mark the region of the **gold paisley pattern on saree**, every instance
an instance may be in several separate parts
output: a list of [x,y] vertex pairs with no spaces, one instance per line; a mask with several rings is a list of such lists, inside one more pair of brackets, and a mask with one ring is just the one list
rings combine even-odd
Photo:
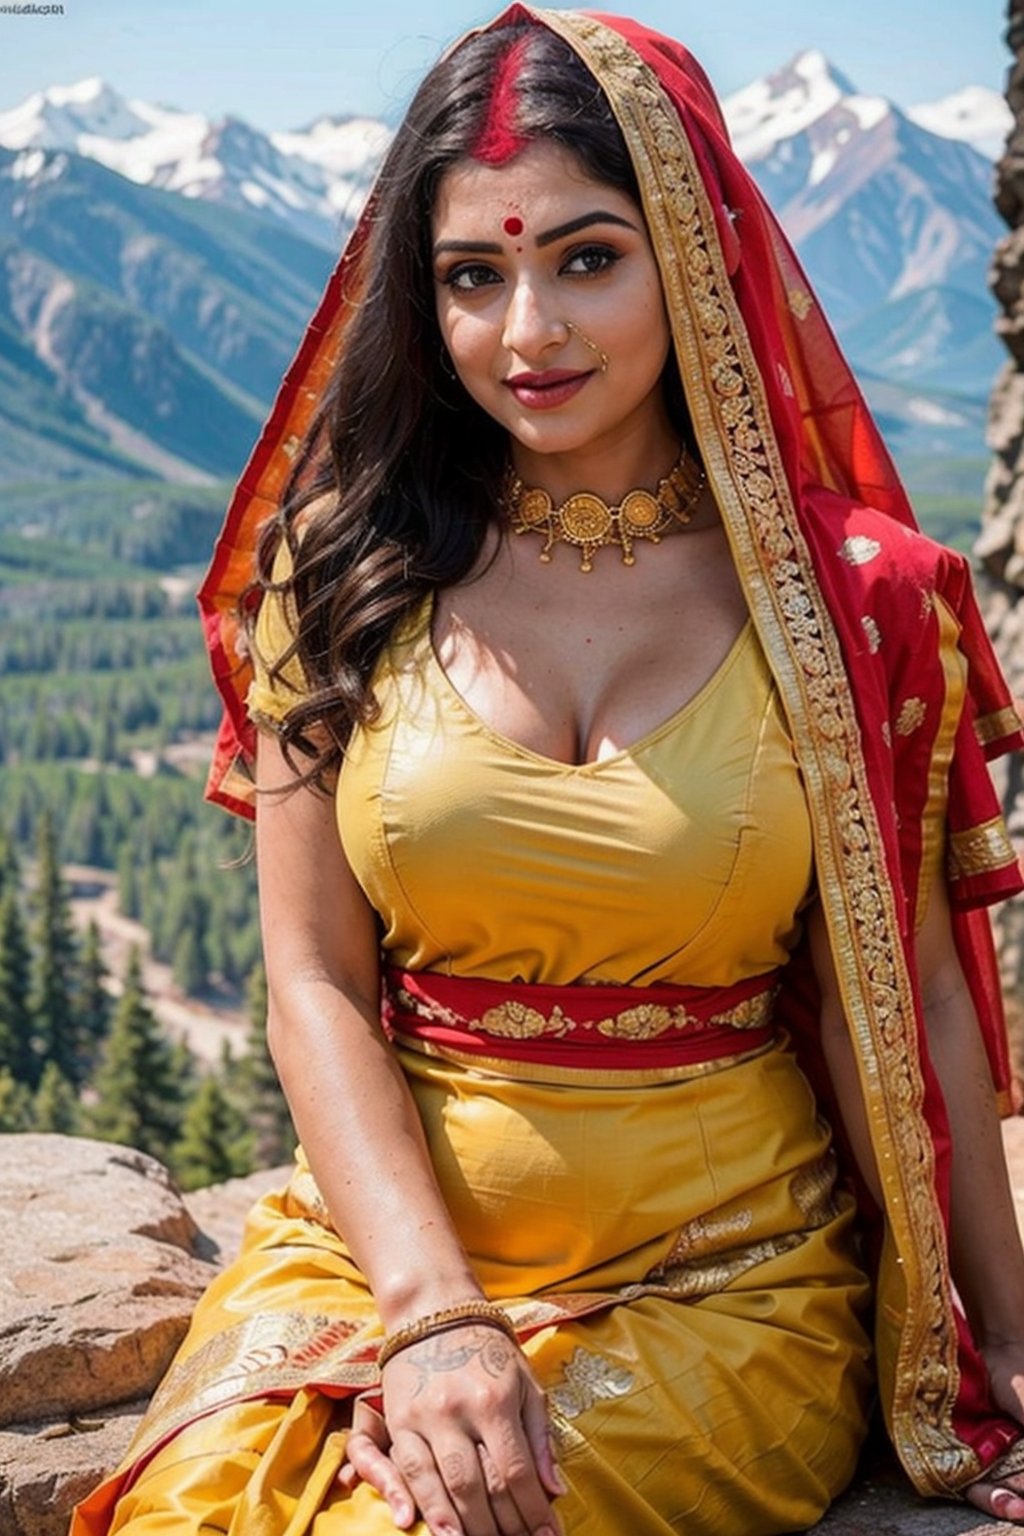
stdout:
[[792,1232],[762,1239],[743,1247],[710,1254],[670,1265],[652,1273],[648,1283],[649,1288],[678,1300],[696,1300],[719,1293],[754,1268],[799,1247],[807,1241],[806,1232]]
[[861,624],[864,631],[870,653],[875,654],[880,650],[882,643],[882,634],[876,621],[871,615],[864,615],[861,620]]
[[830,1222],[838,1214],[838,1205],[835,1196],[837,1169],[834,1153],[830,1151],[819,1159],[800,1168],[793,1174],[790,1185],[790,1191],[797,1206],[801,1212],[808,1228],[818,1228]]
[[851,565],[860,566],[872,562],[881,552],[881,544],[876,540],[864,535],[855,535],[845,539],[838,552],[841,558]]
[[904,737],[909,736],[923,724],[927,713],[924,701],[916,696],[905,700],[902,704],[895,723],[895,730],[898,735]]
[[[916,1049],[914,997],[903,951],[894,893],[883,877],[887,856],[871,798],[856,716],[839,645],[792,502],[762,383],[716,236],[713,212],[690,146],[654,74],[620,36],[586,15],[549,11],[543,21],[570,44],[601,81],[639,170],[640,187],[654,189],[643,205],[659,259],[684,380],[698,381],[689,402],[698,443],[732,544],[738,572],[787,710],[814,820],[820,889],[829,911],[844,1001],[865,1071],[867,1107],[899,1260],[886,1275],[903,1322],[892,1358],[881,1361],[891,1395],[892,1426],[908,1472],[921,1492],[954,1492],[980,1473],[978,1457],[955,1433],[951,1417],[959,1385],[956,1336],[944,1231],[934,1188],[934,1150],[922,1110],[924,1086]],[[879,541],[856,535],[841,546],[841,557],[863,565],[881,553]]]
[[790,1177],[789,1191],[803,1221],[799,1229],[745,1243],[741,1241],[754,1226],[754,1212],[749,1205],[702,1214],[681,1226],[668,1255],[645,1276],[645,1285],[680,1300],[693,1300],[716,1293],[759,1265],[801,1246],[810,1231],[827,1225],[839,1213],[834,1194],[836,1167],[834,1155],[830,1152],[796,1170]]
[[561,1382],[549,1389],[547,1396],[551,1404],[563,1418],[571,1420],[578,1417],[601,1401],[609,1401],[627,1395],[635,1387],[635,1378],[629,1370],[596,1352],[579,1347],[564,1365]]

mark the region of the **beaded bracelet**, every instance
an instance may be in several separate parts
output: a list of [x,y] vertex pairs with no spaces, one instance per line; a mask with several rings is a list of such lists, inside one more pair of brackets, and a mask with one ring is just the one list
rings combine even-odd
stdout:
[[463,1303],[432,1313],[399,1328],[393,1333],[387,1336],[379,1351],[377,1367],[381,1370],[398,1353],[428,1337],[468,1324],[475,1323],[498,1328],[506,1334],[513,1343],[518,1343],[515,1327],[502,1309],[495,1303],[481,1300]]

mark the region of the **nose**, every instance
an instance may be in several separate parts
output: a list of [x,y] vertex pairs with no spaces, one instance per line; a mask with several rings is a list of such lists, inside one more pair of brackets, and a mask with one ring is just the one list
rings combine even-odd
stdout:
[[564,344],[569,334],[564,318],[560,317],[542,287],[525,275],[512,284],[505,313],[501,343],[510,354],[525,361],[535,361],[552,345]]

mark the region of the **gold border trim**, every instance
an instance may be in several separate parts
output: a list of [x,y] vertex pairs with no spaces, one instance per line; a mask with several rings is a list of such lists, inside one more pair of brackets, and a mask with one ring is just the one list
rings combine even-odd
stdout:
[[1022,722],[1015,708],[1010,705],[999,710],[979,717],[974,721],[974,728],[977,739],[982,746],[988,745],[993,742],[1018,733],[1022,728]]
[[708,1061],[661,1068],[594,1069],[582,1067],[566,1067],[465,1052],[429,1041],[407,1037],[399,1033],[395,1038],[399,1051],[406,1051],[468,1070],[477,1070],[509,1080],[581,1087],[606,1088],[682,1083],[709,1076],[733,1066],[751,1061],[782,1047],[782,1037],[776,1037],[759,1046]]
[[903,1318],[892,1381],[892,1428],[908,1472],[921,1492],[949,1493],[980,1473],[978,1457],[953,1431],[952,1416],[960,1382],[944,1228],[934,1189],[934,1148],[922,1112],[924,1086],[917,1055],[914,999],[892,890],[879,875],[887,863],[861,749],[859,727],[836,633],[794,510],[759,371],[726,270],[707,193],[679,119],[656,77],[619,33],[586,15],[547,11],[536,18],[567,41],[604,88],[638,171],[645,212],[666,291],[682,378],[686,383],[693,424],[759,635],[783,699],[808,793],[822,897],[846,1012],[858,1050],[861,1082],[899,1264],[892,1269],[892,1297]]
[[1018,855],[1001,814],[988,821],[950,834],[948,863],[950,880],[955,881],[1001,870],[1017,864]]
[[941,596],[933,594],[933,603],[939,627],[939,645],[945,688],[939,723],[935,735],[929,764],[927,800],[921,816],[921,852],[915,920],[917,930],[924,921],[931,887],[941,866],[946,836],[945,810],[948,797],[948,782],[956,735],[963,708],[967,676],[967,662],[958,649],[960,626],[955,615]]

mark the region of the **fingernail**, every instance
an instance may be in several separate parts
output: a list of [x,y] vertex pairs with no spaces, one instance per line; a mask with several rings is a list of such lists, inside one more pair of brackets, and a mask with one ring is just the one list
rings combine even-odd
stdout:
[[552,1480],[554,1485],[557,1489],[559,1494],[567,1494],[569,1490],[568,1485],[557,1463],[553,1465],[553,1471]]

